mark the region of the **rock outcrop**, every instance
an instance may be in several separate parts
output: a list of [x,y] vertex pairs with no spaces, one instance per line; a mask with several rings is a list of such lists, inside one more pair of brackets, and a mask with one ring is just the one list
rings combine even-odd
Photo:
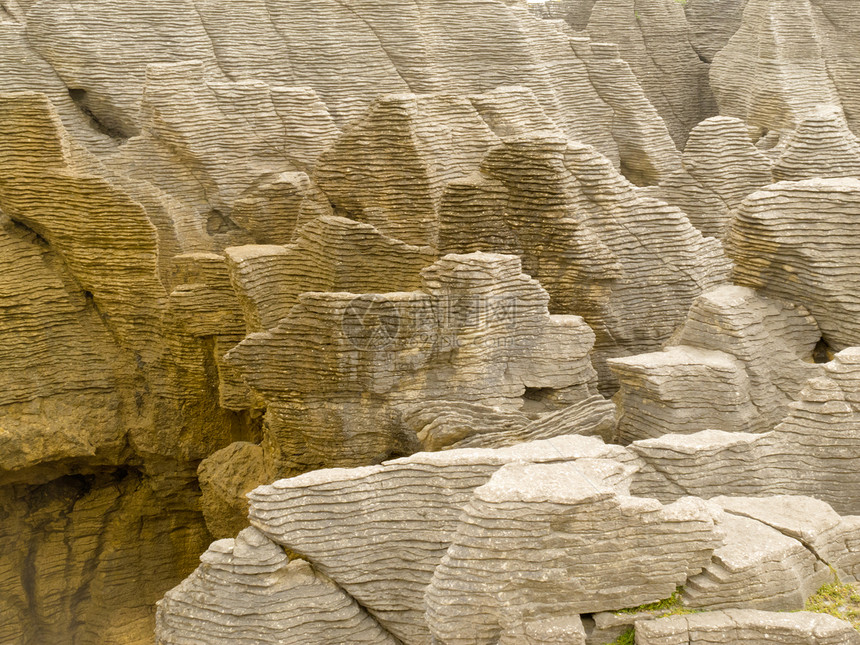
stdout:
[[301,559],[289,560],[283,550],[254,528],[245,528],[236,538],[215,541],[201,557],[201,564],[194,573],[167,594],[159,603],[157,615],[157,645],[189,645],[193,643],[222,641],[290,644],[301,645],[309,642],[338,645],[345,642],[372,645],[395,645],[396,641],[379,626],[351,597]]
[[467,255],[447,255],[421,272],[422,290],[381,294],[359,294],[344,292],[310,292],[302,294],[290,314],[269,331],[252,334],[227,354],[227,362],[241,370],[247,383],[267,401],[266,444],[273,474],[287,475],[327,466],[356,466],[415,451],[417,440],[401,419],[407,406],[439,399],[494,406],[514,412],[522,406],[526,388],[577,391],[579,401],[595,393],[596,375],[588,359],[594,335],[579,317],[549,315],[547,308],[548,296],[536,281],[521,273],[521,261],[513,256],[476,253]]
[[619,495],[577,464],[509,464],[498,471],[487,484],[477,489],[464,509],[460,525],[426,592],[427,620],[437,642],[447,645],[492,644],[500,633],[511,633],[537,616],[546,617],[586,613],[659,600],[670,595],[685,579],[704,568],[722,537],[715,526],[715,513],[702,500],[686,499],[665,507],[658,502]]
[[[639,641],[758,638],[768,621],[781,639],[849,642],[843,624],[807,617],[733,612],[742,607],[796,609],[824,581],[860,576],[860,300],[857,216],[860,211],[860,10],[847,0],[566,0],[537,12],[523,0],[154,0],[2,0],[0,9],[0,642],[11,645],[142,645],[156,638],[165,645],[221,643],[592,644],[604,627],[637,626]],[[665,619],[625,607],[655,601],[696,606],[704,618]]]
[[538,463],[563,461],[607,463],[604,479],[617,486],[628,480],[631,470],[613,459],[631,460],[622,448],[604,445],[599,439],[587,437],[560,437],[497,450],[469,449],[418,454],[378,465],[360,468],[319,470],[258,488],[250,494],[250,523],[276,542],[310,561],[316,569],[332,578],[392,634],[405,643],[430,643],[430,631],[424,619],[424,592],[456,533],[461,512],[476,490],[505,464],[517,462]]
[[804,305],[816,320],[827,343],[837,351],[860,343],[858,288],[856,282],[859,276],[852,269],[860,263],[856,230],[860,222],[856,216],[860,195],[860,180],[853,178],[835,178],[776,183],[750,195],[736,213],[726,241],[727,252],[734,261],[733,282],[759,290],[764,295]]
[[833,361],[824,366],[824,376],[811,379],[790,405],[785,419],[770,432],[759,435],[708,430],[687,436],[671,435],[635,442],[630,446],[644,461],[631,487],[633,494],[656,497],[665,501],[689,495],[711,498],[717,495],[755,496],[760,495],[798,495],[814,497],[828,503],[839,513],[853,516],[860,514],[856,461],[859,437],[857,382],[860,371],[860,350],[853,348],[838,353]]
[[610,364],[621,384],[619,398],[619,436],[624,442],[653,438],[668,433],[689,434],[705,430],[722,430],[734,432],[767,432],[786,415],[788,408],[808,379],[821,373],[823,369],[810,362],[820,333],[814,321],[804,309],[761,297],[747,287],[725,286],[696,298],[683,326],[677,332],[672,345],[662,352],[612,359]]
[[711,84],[721,114],[742,119],[762,132],[793,129],[821,103],[844,108],[851,129],[857,133],[856,115],[860,96],[852,76],[856,75],[858,16],[840,0],[799,0],[747,0],[741,25],[725,47],[714,56],[710,74]]
[[860,636],[849,623],[829,615],[806,612],[783,613],[744,609],[730,609],[719,611],[670,617],[636,623],[636,642],[642,645],[685,645],[689,643],[709,642],[726,643],[768,641],[795,643],[799,645],[854,645],[860,642]]

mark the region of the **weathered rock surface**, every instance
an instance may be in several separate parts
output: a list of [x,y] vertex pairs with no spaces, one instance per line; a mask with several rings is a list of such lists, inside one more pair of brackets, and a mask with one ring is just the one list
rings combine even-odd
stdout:
[[845,111],[851,130],[857,131],[856,115],[860,96],[856,85],[857,43],[858,17],[855,11],[838,0],[747,0],[741,25],[726,46],[714,57],[710,73],[711,84],[722,115],[740,118],[763,131],[792,129],[820,104],[840,105]]
[[167,587],[178,582],[194,568],[197,558],[211,540],[199,511],[192,510],[197,502],[193,472],[177,475],[175,466],[170,476],[155,478],[130,469],[125,472],[108,469],[89,475],[77,474],[59,478],[39,486],[28,487],[21,485],[3,488],[0,498],[0,643],[12,645],[109,642],[142,645],[152,644],[152,609]]
[[856,463],[860,438],[857,385],[860,374],[860,350],[853,348],[838,353],[834,360],[824,366],[825,375],[811,379],[790,406],[786,417],[773,431],[760,435],[709,430],[686,436],[672,435],[632,443],[630,448],[645,461],[631,484],[632,494],[655,497],[665,501],[689,495],[711,498],[717,495],[748,496],[773,495],[794,495],[811,496],[828,503],[840,514],[854,516],[860,514],[860,501]]
[[[267,454],[275,473],[287,475],[327,466],[356,466],[415,451],[418,439],[401,420],[406,408],[435,398],[498,407],[514,412],[522,406],[526,388],[579,389],[579,400],[595,393],[596,375],[588,359],[594,335],[579,317],[550,315],[547,308],[548,296],[536,281],[521,273],[521,261],[514,256],[480,253],[446,256],[421,272],[421,291],[365,295],[341,292],[304,292],[290,314],[269,331],[252,334],[227,354],[227,362],[241,370],[247,383],[267,401]],[[599,396],[591,402],[607,410]]]
[[725,280],[727,266],[717,240],[702,237],[680,210],[650,197],[644,197],[595,150],[549,133],[505,140],[503,145],[489,152],[479,173],[450,184],[442,203],[439,246],[443,252],[497,251],[521,255],[525,272],[540,281],[549,294],[551,312],[581,315],[596,333],[596,364],[607,389],[612,389],[612,380],[605,367],[605,358],[658,348],[680,323],[693,297]]
[[716,107],[708,80],[709,66],[699,58],[689,38],[684,4],[672,0],[599,0],[593,5],[586,29],[589,36],[596,41],[616,43],[624,59],[628,63],[649,100],[664,121],[677,147],[682,149],[690,131],[697,123],[716,114]]
[[[589,623],[578,613],[664,597],[686,580],[691,603],[795,607],[831,564],[845,580],[858,576],[858,386],[856,251],[860,12],[846,0],[584,0],[561,7],[568,21],[535,19],[522,0],[270,1],[189,0],[0,1],[0,619],[0,641],[16,645],[151,644],[155,599],[191,572],[211,536],[231,538],[247,526],[248,491],[282,476],[333,465],[364,468],[313,473],[256,489],[250,508],[256,528],[212,546],[199,570],[161,604],[159,637],[164,643],[243,642],[439,642],[582,643]],[[623,448],[602,443],[617,438],[616,407],[597,393],[618,389]],[[718,541],[717,502],[739,530]],[[755,495],[759,500],[675,501],[692,493],[701,497]],[[423,448],[444,451],[387,462]],[[723,240],[735,263],[733,288]]]
[[810,497],[792,496],[772,496],[768,497],[718,497],[712,499],[727,512],[733,515],[755,519],[802,543],[816,558],[833,569],[842,582],[856,581],[860,572],[860,555],[856,548],[858,540],[857,527],[860,520],[857,516],[841,517],[826,503]]
[[734,432],[767,432],[786,415],[789,406],[809,378],[822,373],[822,367],[810,363],[820,333],[814,321],[803,308],[761,297],[749,288],[726,286],[706,293],[695,300],[686,321],[673,338],[672,345],[662,352],[613,359],[609,361],[621,384],[619,396],[619,435],[624,442],[652,438],[667,433],[688,434],[705,430],[722,430]]
[[764,643],[776,642],[800,645],[853,645],[860,642],[860,634],[848,623],[830,615],[805,612],[782,613],[745,609],[726,609],[726,610],[668,617],[636,624],[636,643],[643,645],[686,645],[692,643]]
[[352,469],[330,469],[316,471],[260,487],[250,494],[250,522],[273,540],[310,561],[316,569],[332,578],[374,616],[387,630],[406,643],[430,643],[430,631],[424,620],[424,591],[457,531],[460,514],[477,487],[484,485],[499,468],[511,462],[536,463],[566,461],[605,464],[605,480],[622,487],[631,474],[629,468],[613,460],[630,461],[632,456],[620,447],[605,445],[597,438],[569,436],[496,450],[468,449],[419,454],[374,466]]
[[701,59],[707,63],[711,63],[717,53],[723,49],[741,25],[743,14],[743,10],[748,0],[687,0],[683,4],[690,33],[689,37],[692,45]]
[[576,464],[509,464],[497,472],[488,483],[478,489],[463,511],[461,522],[426,591],[427,618],[437,642],[448,645],[495,642],[499,634],[535,615],[558,616],[621,608],[668,597],[683,580],[703,569],[723,537],[715,527],[715,513],[703,500],[685,499],[664,507],[659,502],[619,495]]
[[860,224],[856,215],[860,198],[860,179],[836,178],[777,183],[750,195],[737,212],[732,222],[726,244],[727,252],[734,261],[733,282],[759,290],[763,294],[804,305],[815,318],[827,343],[837,351],[860,343],[860,306],[856,267],[860,264],[857,228]]
[[[698,220],[697,225],[703,233],[721,239],[725,236],[732,212],[739,207],[745,197],[773,181],[772,162],[752,144],[745,122],[735,118],[717,116],[703,121],[692,129],[684,150],[683,162],[686,171],[706,189],[718,197],[719,203],[710,220]],[[804,165],[806,160],[798,162]]]
[[848,127],[844,115],[840,109],[832,106],[823,106],[808,114],[786,140],[785,146],[772,169],[775,181],[796,181],[818,177],[827,178],[860,176],[860,143]]
[[725,541],[713,554],[713,559],[702,572],[689,578],[684,585],[682,602],[690,607],[719,609],[737,607],[779,611],[803,609],[806,598],[812,595],[824,584],[834,581],[833,572],[799,541],[785,535],[761,522],[745,517],[730,514],[722,517],[720,527],[725,533]]
[[246,528],[235,539],[225,539],[214,542],[200,558],[201,564],[193,574],[165,595],[157,607],[157,645],[183,645],[224,642],[237,643],[277,643],[282,645],[314,643],[335,645],[347,642],[356,644],[391,645],[397,643],[372,618],[334,583],[300,559],[290,561],[282,549],[254,528]]

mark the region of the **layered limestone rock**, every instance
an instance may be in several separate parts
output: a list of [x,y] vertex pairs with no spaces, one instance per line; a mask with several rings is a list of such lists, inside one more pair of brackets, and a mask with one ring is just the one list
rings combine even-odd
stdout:
[[661,346],[680,322],[693,298],[724,280],[727,266],[717,241],[702,237],[681,211],[653,198],[640,196],[632,185],[593,149],[549,133],[509,139],[486,155],[479,173],[450,184],[443,199],[439,237],[440,251],[466,252],[484,250],[516,253],[522,257],[524,269],[549,292],[551,312],[580,314],[596,332],[597,369],[606,381],[605,357],[629,354]]
[[385,235],[370,225],[339,217],[322,216],[306,223],[297,230],[292,243],[285,245],[250,245],[228,248],[225,252],[232,285],[239,299],[247,330],[251,333],[271,329],[288,316],[302,294],[309,292],[349,292],[358,294],[409,291],[419,288],[421,284],[420,272],[437,258],[431,249],[409,245]]
[[[101,126],[118,138],[132,137],[145,129],[140,107],[147,88],[147,65],[196,60],[213,83],[260,83],[273,87],[308,87],[320,97],[338,126],[353,120],[380,94],[405,92],[475,94],[504,85],[523,85],[532,88],[548,114],[576,134],[582,131],[611,145],[610,124],[604,102],[597,96],[580,57],[570,50],[566,35],[530,16],[525,8],[486,0],[474,3],[398,2],[383,8],[370,2],[348,6],[329,0],[309,10],[306,4],[289,0],[267,3],[245,3],[239,8],[228,2],[202,4],[171,2],[145,7],[122,0],[110,3],[88,2],[84,5],[37,3],[19,17],[25,22],[28,40],[24,48],[31,59],[43,58],[56,71],[37,74],[20,57],[8,56],[8,66],[24,79],[16,88],[41,90],[46,83],[53,89],[62,83],[79,91],[78,102]],[[116,50],[104,52],[103,42],[116,43]],[[580,91],[571,91],[571,75]],[[562,76],[552,73],[561,67]]]
[[159,602],[156,623],[158,645],[181,645],[219,643],[255,643],[304,644],[309,642],[334,645],[344,643],[376,645],[393,645],[397,643],[359,605],[333,582],[300,559],[290,561],[282,549],[254,528],[246,528],[234,539],[214,541],[200,559],[201,564],[194,573],[173,589]]
[[810,497],[794,496],[770,496],[766,497],[721,497],[713,498],[727,513],[757,520],[800,542],[821,562],[830,567],[842,582],[856,581],[860,572],[860,553],[857,549],[859,538],[857,533],[860,517],[856,516],[841,517],[826,503]]
[[511,464],[498,471],[487,484],[478,489],[463,511],[462,520],[426,591],[427,619],[437,643],[449,645],[496,642],[500,632],[507,633],[536,616],[559,616],[613,609],[668,597],[684,579],[702,570],[723,537],[715,526],[715,511],[701,500],[685,499],[665,507],[654,500],[632,498],[618,493],[574,464]]
[[789,407],[787,416],[772,432],[756,435],[745,433],[706,431],[687,436],[667,435],[654,439],[634,442],[630,447],[644,461],[630,489],[634,494],[654,497],[666,501],[689,495],[711,498],[717,495],[755,496],[764,495],[798,495],[814,497],[830,504],[837,513],[851,516],[860,515],[856,461],[860,436],[860,402],[856,393],[860,376],[860,350],[853,348],[838,353],[833,361],[824,366],[824,376],[811,379]]
[[777,183],[750,195],[735,215],[726,242],[727,252],[734,261],[733,281],[757,289],[760,293],[804,305],[815,318],[827,343],[836,350],[860,344],[858,274],[852,269],[860,263],[857,228],[860,224],[856,214],[860,198],[860,183],[857,179],[837,178]]
[[615,43],[632,70],[649,100],[664,121],[677,147],[682,149],[690,131],[697,123],[716,114],[716,107],[708,81],[709,66],[700,59],[689,39],[684,5],[674,0],[599,0],[593,5],[586,29],[590,37],[596,41]]
[[198,557],[211,540],[196,506],[197,497],[193,472],[179,473],[175,465],[170,476],[157,478],[136,471],[105,468],[95,473],[64,476],[39,486],[16,486],[0,488],[0,627],[0,642],[16,645],[107,642],[143,645],[152,644],[153,606],[166,590],[193,570]]
[[240,369],[247,383],[267,401],[266,449],[275,473],[287,475],[327,466],[349,466],[372,463],[417,449],[417,440],[401,419],[406,408],[429,400],[440,399],[500,407],[513,412],[522,407],[526,388],[579,391],[579,400],[595,393],[596,376],[589,360],[594,335],[580,317],[549,315],[547,308],[548,296],[536,281],[521,273],[521,261],[514,256],[475,253],[467,255],[447,255],[421,272],[422,290],[365,295],[343,292],[313,292],[301,294],[290,314],[269,331],[251,334],[227,355],[227,362]]
[[772,163],[751,141],[747,127],[740,119],[718,116],[702,121],[691,132],[684,151],[683,162],[685,168],[703,187],[719,197],[720,207],[714,210],[710,221],[701,221],[697,224],[703,233],[721,239],[725,236],[731,213],[741,205],[743,199],[760,188],[773,182]]
[[796,181],[818,177],[828,178],[841,177],[860,177],[860,143],[848,127],[841,109],[831,106],[823,106],[812,112],[800,121],[796,129],[787,139],[784,147],[774,166],[773,173],[775,181]]
[[710,72],[711,84],[722,115],[740,118],[763,131],[793,129],[821,103],[844,107],[850,128],[857,132],[856,114],[860,97],[855,81],[859,51],[856,38],[860,22],[855,11],[838,0],[823,0],[819,2],[808,0],[747,0],[741,25],[726,46],[714,57]]
[[519,445],[498,450],[470,449],[418,454],[379,465],[353,469],[332,469],[315,471],[258,488],[249,495],[251,523],[270,538],[311,562],[316,569],[332,578],[391,633],[406,643],[430,643],[430,631],[424,619],[424,591],[457,531],[460,514],[477,487],[484,485],[499,468],[511,462],[536,463],[566,461],[599,469],[607,483],[621,487],[629,480],[631,456],[621,447],[605,445],[597,438],[569,436]]
[[746,609],[728,609],[719,611],[667,617],[655,620],[636,623],[636,642],[642,645],[686,645],[690,643],[784,642],[800,645],[854,645],[860,642],[860,635],[849,623],[829,615],[806,612],[774,612]]
[[621,384],[619,396],[619,436],[625,441],[653,438],[667,433],[690,434],[705,430],[722,430],[734,432],[766,432],[785,417],[789,405],[799,393],[808,379],[821,373],[822,369],[810,362],[820,333],[814,321],[803,308],[761,297],[749,288],[726,286],[704,294],[695,300],[686,321],[674,337],[671,346],[662,352],[609,360]]
[[[533,420],[521,412],[507,412],[497,408],[455,401],[439,401],[420,404],[406,412],[404,421],[416,434],[424,450],[434,450],[458,448],[500,448],[526,442],[573,434],[589,436],[599,436],[609,443],[615,436],[616,430],[615,406],[600,395],[595,394],[553,412],[546,413]],[[534,404],[540,405],[540,400],[533,400]],[[526,405],[532,402],[526,399]]]
[[701,59],[707,63],[711,63],[717,53],[723,49],[741,25],[744,8],[748,0],[687,0],[683,4],[688,25],[690,42]]
[[720,528],[726,533],[725,541],[713,554],[713,559],[702,572],[687,579],[682,596],[683,603],[689,607],[717,609],[740,607],[765,610],[786,611],[803,609],[807,597],[813,595],[823,584],[835,581],[832,571],[799,541],[782,534],[775,529],[755,520],[735,515],[726,515],[721,519]]

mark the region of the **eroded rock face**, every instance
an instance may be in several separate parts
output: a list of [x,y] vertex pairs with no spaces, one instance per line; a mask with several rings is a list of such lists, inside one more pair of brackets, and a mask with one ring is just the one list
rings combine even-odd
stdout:
[[[407,643],[430,643],[430,631],[424,618],[424,591],[457,531],[460,514],[477,487],[484,485],[499,468],[511,462],[601,462],[618,458],[625,462],[632,458],[621,447],[604,445],[598,438],[572,436],[523,444],[498,450],[470,449],[425,453],[364,468],[319,470],[258,488],[250,494],[250,522],[276,542],[312,562],[317,569],[331,577],[398,638]],[[630,470],[621,464],[610,460],[604,477],[617,486],[629,479]]]
[[159,603],[157,617],[157,645],[180,645],[228,640],[232,642],[248,641],[297,645],[310,642],[333,645],[345,642],[373,645],[395,645],[396,641],[379,626],[373,619],[333,582],[313,569],[310,564],[300,559],[290,561],[282,549],[254,528],[245,528],[235,539],[225,539],[214,542],[200,558],[201,564],[194,573],[167,594]]
[[630,488],[635,494],[656,497],[665,501],[688,495],[710,498],[716,495],[798,495],[813,496],[830,504],[837,512],[848,515],[860,515],[860,500],[857,495],[857,472],[855,467],[858,448],[857,378],[860,373],[860,350],[853,348],[838,353],[834,360],[824,366],[824,376],[812,378],[789,406],[785,419],[770,432],[759,435],[708,430],[687,436],[665,435],[659,438],[634,442],[631,447],[645,462]]
[[[582,471],[578,464],[506,465],[475,493],[463,510],[463,519],[426,591],[427,620],[438,643],[456,645],[470,643],[489,644],[534,616],[563,616],[616,608],[620,604],[636,605],[669,596],[681,582],[704,567],[721,541],[713,512],[703,500],[685,499],[665,507],[655,501],[627,497],[605,486],[590,470]],[[510,553],[522,554],[514,559],[505,556]],[[595,539],[596,526],[602,535]]]
[[858,125],[854,121],[860,95],[851,77],[856,73],[858,16],[837,0],[810,1],[764,0],[747,0],[741,25],[728,43],[714,58],[710,73],[711,83],[721,114],[740,118],[764,131],[794,129],[819,103],[844,107],[850,126],[856,133]]
[[677,147],[682,149],[690,131],[697,123],[716,114],[716,107],[708,81],[709,66],[701,60],[689,38],[684,4],[671,0],[598,0],[592,8],[586,29],[590,37],[597,41],[617,43],[624,59],[631,67],[649,100],[665,122]]
[[[594,335],[579,317],[549,315],[547,308],[548,296],[536,281],[521,273],[521,262],[515,256],[480,253],[446,256],[421,272],[421,290],[366,295],[344,292],[312,292],[302,294],[288,316],[268,331],[252,334],[227,354],[227,362],[241,370],[245,379],[267,401],[267,457],[274,465],[272,472],[288,475],[326,466],[355,466],[414,451],[417,438],[401,420],[406,408],[438,399],[492,406],[515,413],[522,405],[526,388],[576,391],[579,401],[596,393],[596,375],[588,359]],[[592,404],[606,407],[598,396]]]
[[736,213],[726,243],[727,251],[734,261],[733,281],[757,289],[764,294],[804,305],[816,320],[827,343],[837,351],[860,343],[857,291],[858,274],[852,269],[859,264],[856,228],[860,223],[856,216],[860,195],[860,180],[845,179],[811,179],[793,182],[780,182],[750,195]]
[[[0,3],[0,642],[18,645],[150,644],[155,600],[189,573],[214,535],[200,567],[159,607],[161,643],[272,642],[585,643],[592,623],[578,614],[658,600],[683,583],[688,605],[797,608],[834,567],[844,581],[858,576],[857,267],[854,227],[858,171],[858,8],[846,0],[586,0],[563,7],[567,22],[535,19],[521,0],[270,1],[11,0]],[[842,627],[797,618],[774,629],[788,638],[837,638]],[[723,639],[759,633],[762,616],[740,615]],[[722,627],[672,622],[665,639]]]
[[810,362],[820,333],[813,319],[804,309],[761,297],[748,288],[725,286],[700,296],[693,304],[686,321],[674,337],[672,345],[662,352],[612,359],[609,364],[621,381],[619,435],[624,442],[652,438],[667,433],[688,434],[705,430],[723,430],[733,432],[767,432],[786,415],[789,406],[809,378],[821,374],[822,368]]

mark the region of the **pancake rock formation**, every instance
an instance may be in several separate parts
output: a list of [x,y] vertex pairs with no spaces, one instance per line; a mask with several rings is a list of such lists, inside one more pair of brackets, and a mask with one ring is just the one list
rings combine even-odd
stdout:
[[601,645],[618,638],[645,643],[853,643],[857,625],[804,608],[852,617],[860,568],[860,93],[860,4],[845,0],[247,0],[0,0],[0,643],[12,645],[180,645],[298,643]]

